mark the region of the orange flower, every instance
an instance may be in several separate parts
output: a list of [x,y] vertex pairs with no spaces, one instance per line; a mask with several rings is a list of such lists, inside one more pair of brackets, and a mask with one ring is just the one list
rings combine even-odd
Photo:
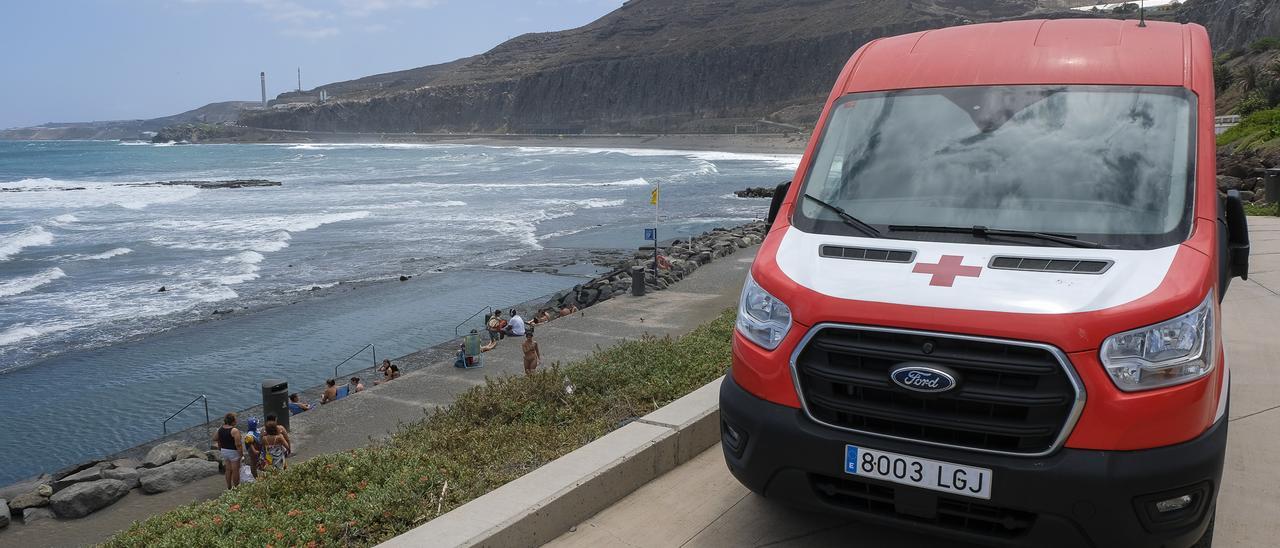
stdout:
[[350,500],[354,500],[357,496],[354,492],[350,492],[347,494],[347,498]]
[[425,482],[429,481],[429,480],[428,476],[424,476],[426,475],[422,476],[419,479],[420,482]]
[[281,532],[276,532],[275,535],[275,539],[277,540],[281,540],[284,538],[284,534]]
[[239,504],[233,504],[233,505],[229,507],[229,511],[232,512],[237,512],[241,509],[241,505]]
[[222,524],[223,520],[221,516],[214,516],[213,521],[214,525],[218,525]]
[[287,516],[291,517],[295,517],[299,515],[301,515],[301,511],[297,509],[291,509],[287,514]]
[[357,485],[359,489],[363,490],[363,489],[367,488],[368,482],[367,480],[363,480]]
[[308,542],[307,547],[310,548],[317,548],[318,545],[316,541],[312,541]]
[[323,534],[326,532],[326,528],[324,524],[319,524],[316,529],[318,534]]

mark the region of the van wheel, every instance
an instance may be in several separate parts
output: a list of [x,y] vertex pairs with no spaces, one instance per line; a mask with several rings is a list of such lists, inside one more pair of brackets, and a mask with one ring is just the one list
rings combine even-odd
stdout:
[[1210,522],[1205,532],[1202,536],[1191,548],[1211,548],[1213,540],[1213,536],[1216,519],[1216,508],[1215,508],[1211,517]]

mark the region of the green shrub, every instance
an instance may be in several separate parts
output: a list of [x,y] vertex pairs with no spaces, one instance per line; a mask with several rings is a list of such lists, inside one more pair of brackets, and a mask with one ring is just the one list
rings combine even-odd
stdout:
[[1280,204],[1273,203],[1269,204],[1265,204],[1245,203],[1244,207],[1246,215],[1255,216],[1277,216],[1280,211]]
[[1280,136],[1280,109],[1269,109],[1255,112],[1243,118],[1240,123],[1220,135],[1217,142],[1219,146],[1231,144],[1246,148],[1254,148]]
[[729,311],[681,338],[649,338],[618,344],[565,367],[552,366],[533,375],[495,378],[462,394],[454,404],[403,428],[386,442],[351,451],[315,457],[255,483],[243,485],[210,501],[184,506],[133,525],[106,542],[107,547],[160,546],[222,546],[373,545],[447,512],[678,398],[723,374],[729,363],[733,313]]
[[1256,112],[1266,109],[1270,106],[1265,94],[1260,92],[1255,91],[1244,98],[1236,107],[1236,114],[1243,116],[1247,116]]
[[1219,93],[1231,87],[1235,82],[1236,74],[1232,71],[1221,62],[1215,61],[1213,68],[1213,72],[1215,83],[1215,88]]
[[1249,50],[1256,52],[1261,52],[1280,49],[1280,38],[1274,37],[1265,37],[1250,43]]

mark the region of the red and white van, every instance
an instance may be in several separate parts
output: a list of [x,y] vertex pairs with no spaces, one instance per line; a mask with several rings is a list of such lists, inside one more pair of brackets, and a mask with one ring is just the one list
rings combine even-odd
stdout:
[[1231,278],[1247,276],[1248,238],[1239,197],[1219,198],[1215,180],[1214,91],[1210,42],[1201,26],[1096,19],[1019,21],[963,26],[876,40],[856,51],[838,78],[792,185],[781,187],[770,215],[772,224],[743,290],[734,338],[732,371],[721,388],[722,446],[731,472],[752,491],[792,504],[988,545],[1065,546],[1186,546],[1209,541],[1226,444],[1230,371],[1222,344],[1220,302]]

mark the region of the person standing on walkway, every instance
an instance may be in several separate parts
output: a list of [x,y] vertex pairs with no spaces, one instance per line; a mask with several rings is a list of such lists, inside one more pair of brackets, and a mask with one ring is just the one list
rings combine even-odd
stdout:
[[531,375],[539,364],[541,360],[540,349],[538,344],[534,339],[534,334],[533,330],[528,330],[525,335],[525,339],[522,345],[524,371],[526,375]]
[[213,440],[217,445],[224,464],[225,478],[228,491],[240,484],[241,463],[244,451],[243,441],[241,432],[236,428],[237,419],[235,413],[227,413],[224,417],[224,423],[216,432]]
[[286,434],[283,427],[273,422],[269,422],[265,427],[265,434],[264,438],[267,467],[276,470],[282,470],[287,469],[287,464],[286,459],[291,451],[291,445]]

